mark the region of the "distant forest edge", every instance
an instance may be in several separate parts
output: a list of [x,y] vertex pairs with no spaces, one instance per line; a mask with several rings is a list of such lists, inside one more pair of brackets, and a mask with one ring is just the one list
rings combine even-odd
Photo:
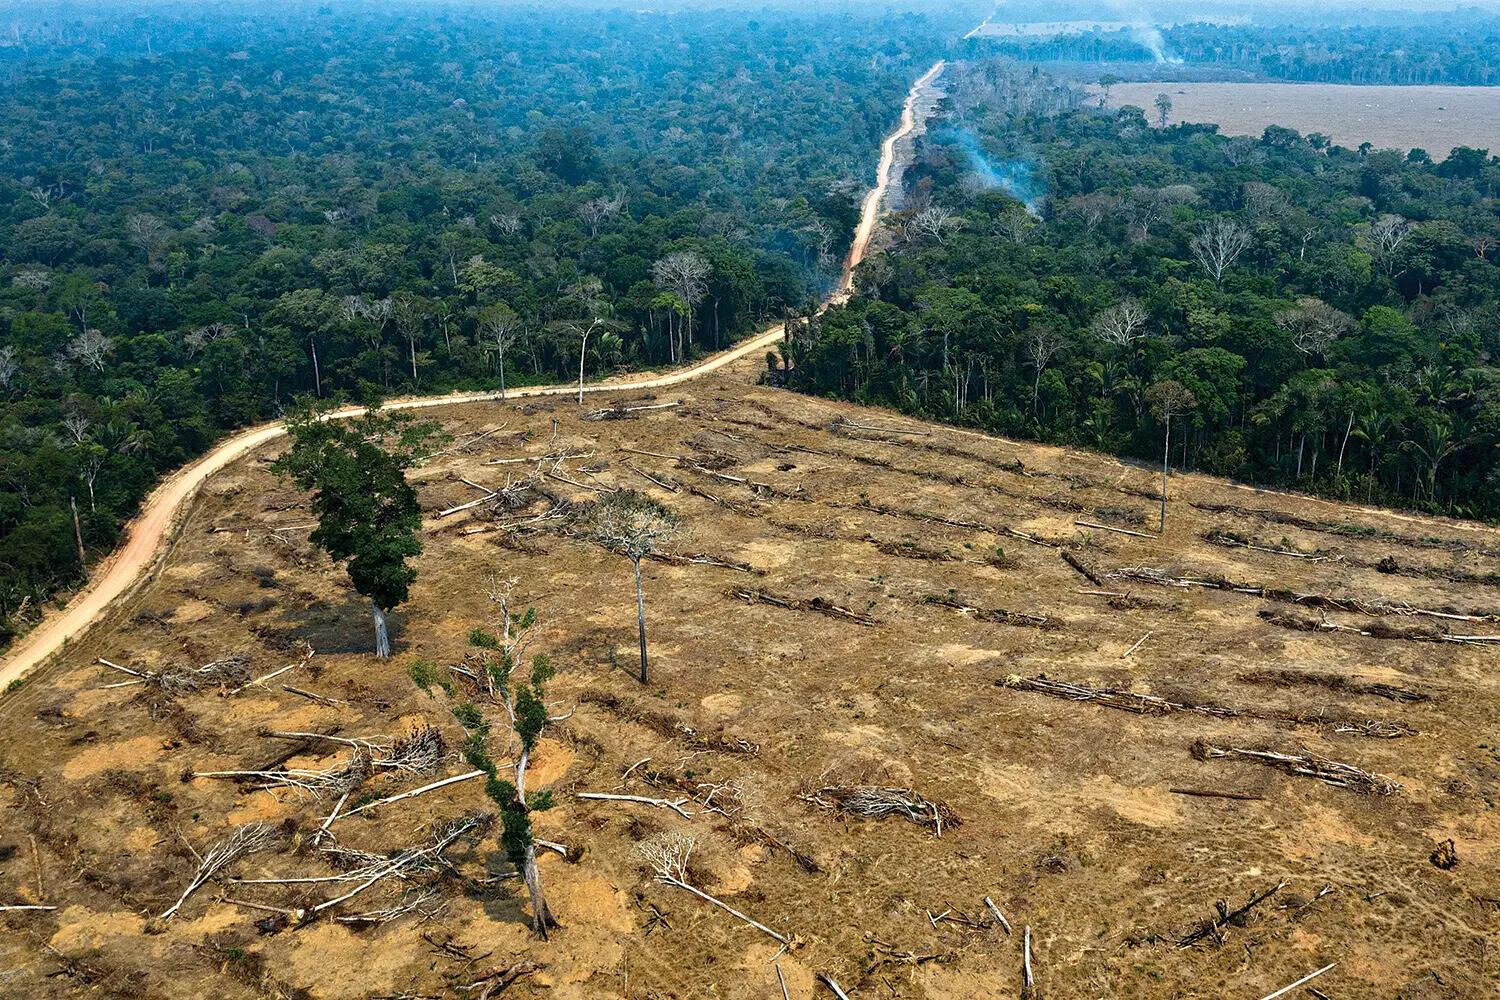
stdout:
[[1275,126],[1258,139],[1221,136],[1212,125],[1164,125],[1171,108],[1100,110],[1076,85],[1051,81],[1031,67],[992,62],[952,65],[943,80],[948,93],[918,150],[895,244],[860,267],[850,304],[792,324],[779,378],[803,390],[896,407],[922,417],[1161,462],[1166,418],[1172,418],[1171,464],[1260,483],[1468,517],[1500,518],[1500,157],[1462,146],[1440,163],[1421,153],[1346,149]]
[[1024,62],[1092,64],[1129,79],[1210,79],[1365,84],[1500,86],[1500,14],[1473,10],[1463,13],[1420,13],[1417,24],[1347,24],[1338,26],[1190,23],[1158,28],[1141,26],[1043,36],[982,36],[967,41],[969,56],[1005,55]]
[[[792,384],[998,431],[1143,456],[1153,452],[1161,382],[1192,396],[1173,462],[1261,481],[1469,516],[1500,517],[1496,385],[1500,165],[1483,150],[1460,149],[1444,160],[1338,147],[1276,127],[1257,141],[1085,106],[1083,90],[1004,57],[1006,43],[962,38],[979,14],[680,10],[670,14],[432,4],[394,10],[233,3],[139,14],[74,4],[23,7],[0,46],[0,496],[0,646],[114,545],[151,486],[232,429],[279,415],[296,397],[444,391],[576,378],[585,329],[588,374],[685,362],[788,314],[807,317],[838,275],[878,153],[912,80],[938,58],[950,59],[949,100],[922,145],[894,246],[868,263],[849,307],[791,324]],[[1451,35],[1425,25],[1345,30],[1399,33],[1372,65],[1443,64]],[[1270,52],[1270,36],[1225,50],[1242,63]],[[1494,37],[1473,41],[1496,67]]]
[[[213,12],[171,18],[185,33],[171,52],[128,60],[70,58],[8,69],[11,84],[0,96],[0,643],[13,633],[16,618],[82,577],[72,511],[76,504],[86,556],[107,552],[156,478],[203,452],[226,430],[275,416],[298,395],[424,392],[577,378],[581,333],[602,318],[588,341],[588,373],[679,362],[727,343],[819,295],[837,278],[883,134],[894,124],[910,82],[961,32],[915,16],[758,14],[754,18],[472,8],[461,15],[417,8],[407,12],[236,21]],[[158,22],[130,19],[118,32],[138,43]]]

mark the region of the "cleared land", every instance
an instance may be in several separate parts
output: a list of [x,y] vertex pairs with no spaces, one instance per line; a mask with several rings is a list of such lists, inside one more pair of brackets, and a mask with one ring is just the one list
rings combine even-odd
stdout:
[[[1204,477],[1177,477],[1166,538],[1078,527],[1079,520],[1140,532],[1152,514],[1155,474],[1095,456],[995,440],[714,376],[678,389],[588,399],[681,404],[590,421],[563,398],[453,407],[441,415],[455,442],[419,472],[428,538],[413,601],[396,616],[397,659],[374,662],[366,608],[307,540],[308,514],[264,466],[279,444],[238,461],[208,481],[158,576],[66,654],[0,703],[0,901],[58,908],[0,913],[5,996],[295,997],[472,996],[513,974],[504,997],[776,997],[775,941],[683,891],[651,882],[637,845],[662,830],[695,834],[694,881],[798,944],[779,960],[793,998],[825,995],[812,977],[826,971],[855,998],[1019,996],[1025,928],[1044,996],[1260,997],[1334,961],[1315,985],[1332,997],[1477,998],[1500,976],[1492,942],[1500,929],[1496,648],[1457,637],[1500,634],[1500,531],[1244,490]],[[440,728],[448,750],[428,775],[377,770],[353,791],[345,808],[462,772],[457,723],[404,673],[415,658],[462,666],[468,629],[488,618],[485,573],[516,577],[518,596],[540,609],[542,649],[560,666],[550,701],[571,716],[548,731],[531,782],[557,794],[538,831],[573,850],[541,861],[560,932],[547,944],[531,939],[517,887],[492,836],[447,849],[453,868],[385,881],[301,928],[260,907],[303,908],[347,891],[352,883],[239,884],[227,877],[321,879],[427,841],[487,803],[472,780],[334,823],[338,856],[310,843],[337,797],[272,791],[191,773],[228,769],[328,771],[350,759],[349,746],[273,738],[272,730],[392,738],[426,723]],[[656,677],[647,689],[633,681],[634,614],[629,563],[570,533],[562,511],[618,486],[645,490],[679,512],[691,530],[646,579]],[[252,676],[294,669],[240,693],[107,686],[128,678],[95,662],[99,656],[139,671],[208,663],[239,652]],[[203,851],[252,820],[274,825],[280,845],[236,862],[165,924],[152,922],[188,885]],[[908,788],[943,807],[944,826],[839,814],[841,786]],[[579,791],[680,799],[692,818],[648,805],[578,799]],[[514,500],[435,517],[484,493],[540,472]],[[384,924],[334,920],[392,908],[426,887],[421,907]],[[1242,916],[1219,921],[1216,900],[1230,913],[1284,882]],[[1013,936],[992,924],[985,896],[1010,920]]]
[[1322,84],[1254,83],[1168,83],[1119,83],[1111,89],[1110,105],[1143,107],[1154,120],[1152,104],[1158,94],[1167,93],[1173,101],[1172,121],[1219,124],[1222,134],[1258,136],[1271,124],[1292,128],[1304,134],[1320,132],[1350,149],[1368,141],[1378,148],[1406,150],[1417,146],[1442,159],[1456,146],[1500,147],[1500,89],[1450,86],[1361,86]]

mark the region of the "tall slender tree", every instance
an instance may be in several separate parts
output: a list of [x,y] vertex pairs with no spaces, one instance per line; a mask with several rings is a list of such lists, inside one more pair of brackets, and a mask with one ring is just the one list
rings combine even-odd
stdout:
[[645,495],[634,491],[627,491],[606,496],[590,510],[589,532],[601,543],[624,554],[633,563],[637,612],[640,667],[639,678],[642,684],[648,683],[648,652],[641,562],[680,529],[678,519],[672,511]]
[[1167,506],[1171,420],[1190,412],[1196,404],[1195,398],[1190,390],[1175,380],[1164,380],[1154,384],[1147,390],[1146,397],[1153,414],[1163,423],[1164,437],[1159,532],[1164,534]]

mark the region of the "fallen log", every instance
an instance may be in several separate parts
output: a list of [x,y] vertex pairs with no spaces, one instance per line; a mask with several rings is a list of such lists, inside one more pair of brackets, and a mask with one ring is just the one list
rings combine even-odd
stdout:
[[1054,630],[1062,627],[1061,620],[1052,616],[1015,612],[1004,609],[985,609],[971,606],[960,597],[952,594],[935,594],[922,597],[924,603],[946,607],[979,620],[1022,627],[1029,627],[1044,630]]
[[1392,795],[1402,787],[1399,783],[1387,777],[1305,751],[1282,752],[1266,749],[1216,745],[1201,739],[1192,744],[1192,753],[1195,758],[1205,760],[1218,758],[1243,759],[1279,769],[1291,774],[1312,777],[1327,784],[1369,794]]
[[1100,587],[1104,586],[1103,579],[1069,551],[1063,550],[1060,553],[1062,559],[1070,566],[1084,577],[1088,582]]
[[1248,793],[1218,790],[1169,787],[1169,793],[1195,797],[1207,797],[1249,801],[1264,801],[1264,796]]
[[1176,712],[1187,712],[1224,718],[1234,718],[1244,714],[1243,710],[1212,704],[1194,704],[1170,701],[1156,696],[1136,693],[1114,688],[1094,688],[1083,685],[1053,680],[1042,675],[1032,678],[1011,675],[995,682],[997,686],[1033,692],[1074,701],[1095,703],[1107,707],[1142,715],[1158,716]]
[[787,597],[762,590],[745,588],[733,588],[726,592],[730,596],[751,603],[762,603],[789,609],[809,611],[866,626],[875,626],[880,624],[879,620],[872,617],[834,604],[821,597],[804,600]]

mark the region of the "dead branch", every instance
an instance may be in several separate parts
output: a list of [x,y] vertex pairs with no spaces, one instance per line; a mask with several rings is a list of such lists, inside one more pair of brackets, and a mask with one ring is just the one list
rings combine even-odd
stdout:
[[674,493],[678,492],[679,487],[662,479],[652,475],[641,469],[633,463],[627,461],[624,464],[626,468],[659,487]]
[[1370,794],[1392,795],[1402,787],[1392,779],[1304,751],[1287,753],[1261,749],[1214,745],[1200,739],[1193,744],[1192,753],[1197,759],[1229,758],[1250,760],[1294,774],[1313,777],[1328,784]]
[[175,903],[159,916],[159,920],[170,920],[181,908],[192,894],[237,861],[252,854],[269,849],[277,844],[279,837],[273,827],[263,823],[250,823],[238,827],[226,838],[200,857],[199,866],[189,884]]
[[289,693],[329,707],[336,707],[348,704],[338,699],[317,694],[306,690],[283,684],[282,689]]
[[1400,721],[1361,719],[1331,719],[1322,715],[1309,715],[1260,707],[1244,709],[1210,703],[1179,702],[1116,688],[1094,688],[1086,685],[1054,680],[1042,675],[1032,678],[1011,675],[994,683],[1000,686],[1074,701],[1085,702],[1142,715],[1160,716],[1175,712],[1186,712],[1225,718],[1245,717],[1329,728],[1339,734],[1392,739],[1413,735],[1416,731]]
[[648,405],[628,406],[621,404],[589,411],[582,415],[582,419],[590,421],[616,420],[625,419],[631,414],[639,412],[673,408],[681,405],[681,400]]
[[1142,538],[1153,539],[1157,536],[1133,530],[1110,526],[1090,521],[1080,520],[1074,520],[1075,525],[1093,529],[1102,530],[1119,534]]
[[[1274,1000],[1285,995],[1309,982],[1313,979],[1327,972],[1335,967],[1338,963],[1334,962],[1323,967],[1287,986],[1277,990],[1265,996],[1261,1000]],[[1318,992],[1313,990],[1309,992]]]
[[343,818],[361,813],[378,807],[418,796],[434,790],[485,775],[483,770],[474,770],[437,781],[409,791],[364,804],[339,815],[337,818]]
[[1023,949],[1023,996],[1028,996],[1034,989],[1034,977],[1032,969],[1031,952],[1031,928],[1027,924],[1024,928]]
[[420,912],[430,917],[436,914],[442,907],[442,896],[434,889],[428,887],[406,892],[397,902],[380,909],[342,916],[334,918],[336,922],[354,925],[378,925],[388,923],[414,912]]
[[714,556],[702,553],[686,553],[682,554],[660,551],[654,551],[646,555],[648,559],[674,565],[702,565],[733,570],[759,576],[767,575],[767,570],[753,566],[747,563],[725,557]]
[[440,825],[427,843],[405,849],[390,858],[342,849],[326,849],[328,853],[357,855],[363,866],[338,877],[344,880],[361,879],[360,884],[346,893],[313,906],[304,914],[309,918],[341,904],[358,895],[385,878],[394,877],[407,878],[412,872],[441,870],[451,867],[443,853],[463,836],[481,834],[493,824],[494,816],[477,812]]
[[1248,793],[1228,791],[1171,787],[1167,790],[1174,794],[1197,797],[1208,797],[1250,801],[1264,801],[1264,796]]
[[641,843],[639,850],[650,866],[656,881],[684,890],[726,911],[735,917],[788,947],[792,946],[793,938],[775,931],[689,883],[687,868],[695,842],[694,837],[678,832],[668,832]]
[[1012,929],[1010,924],[998,907],[993,901],[991,897],[987,896],[982,900],[994,918],[997,925],[1002,928],[1007,936],[1012,936]]
[[487,503],[494,499],[499,495],[497,491],[490,491],[487,495],[478,499],[464,503],[438,511],[434,516],[439,519],[446,517],[450,515],[475,508]]
[[827,973],[819,973],[818,977],[830,990],[840,1000],[850,1000],[847,995],[835,980]]
[[641,707],[637,703],[610,693],[595,691],[584,691],[579,700],[584,703],[597,705],[623,720],[640,724],[666,738],[681,741],[694,750],[709,751],[731,754],[758,754],[760,749],[758,745],[741,737],[725,735],[721,733],[706,735],[670,715]]
[[1252,909],[1284,888],[1287,883],[1283,881],[1270,888],[1259,893],[1252,894],[1246,903],[1232,911],[1228,909],[1227,901],[1220,899],[1215,902],[1216,916],[1204,922],[1177,942],[1177,947],[1182,950],[1191,947],[1204,939],[1211,938],[1218,944],[1223,944],[1223,929],[1231,924],[1243,925],[1246,917]]
[[47,905],[23,904],[0,904],[0,912],[35,911],[54,911],[59,909],[59,906]]
[[1154,633],[1149,629],[1145,634],[1124,652],[1121,654],[1121,658],[1128,658],[1140,648],[1150,637]]
[[632,795],[608,793],[586,792],[580,792],[575,795],[578,799],[592,800],[619,801],[637,803],[673,810],[686,819],[692,819],[692,814],[684,810],[682,806],[691,800],[684,798],[670,801],[663,799]]
[[936,836],[941,837],[944,826],[958,826],[962,821],[952,808],[941,802],[928,799],[912,789],[869,785],[840,786],[829,785],[798,795],[798,799],[828,810],[854,816],[873,818],[897,815],[919,825],[932,827]]

